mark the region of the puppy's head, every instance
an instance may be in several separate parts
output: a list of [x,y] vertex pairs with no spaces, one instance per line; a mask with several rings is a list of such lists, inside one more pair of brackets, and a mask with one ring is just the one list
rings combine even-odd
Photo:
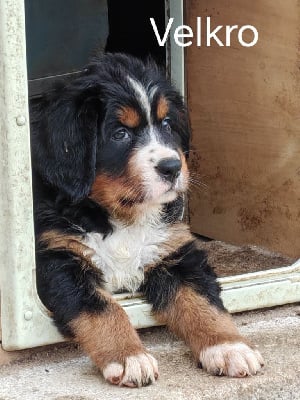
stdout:
[[124,55],[116,54],[104,56],[89,65],[78,79],[58,90],[39,107],[38,115],[33,122],[33,160],[37,170],[56,190],[73,201],[78,201],[88,196],[117,214],[134,208],[171,202],[187,189],[188,175],[186,156],[188,151],[189,133],[188,117],[181,97],[165,78],[162,72],[152,63],[145,64],[138,60]]

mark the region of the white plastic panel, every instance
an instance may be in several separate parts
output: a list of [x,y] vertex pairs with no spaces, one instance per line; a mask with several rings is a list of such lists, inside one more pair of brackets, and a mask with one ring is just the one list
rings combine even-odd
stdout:
[[174,32],[176,27],[183,24],[183,20],[184,10],[183,11],[184,3],[182,0],[165,0],[166,8],[166,26],[170,17],[174,19],[170,32],[169,44],[167,54],[167,58],[171,79],[176,86],[180,93],[185,94],[185,86],[184,63],[184,48],[177,45],[174,40]]
[[[58,342],[64,340],[54,326],[50,317],[38,298],[35,285],[34,242],[31,177],[29,121],[28,111],[24,8],[24,0],[1,0],[0,5],[0,155],[0,177],[1,181],[0,194],[0,274],[2,345],[5,350],[13,350],[33,347]],[[232,312],[240,311],[300,301],[300,261],[290,267],[221,279],[225,306]],[[141,298],[129,298],[125,296],[116,296],[129,316],[134,326],[138,328],[156,325],[150,314],[150,306]],[[171,75],[182,92],[184,88],[183,50],[171,43]],[[170,0],[170,16],[176,16],[175,25],[182,22],[182,1]]]
[[0,167],[1,190],[0,203],[0,236],[1,322],[3,347],[8,349],[21,348],[27,347],[28,340],[34,331],[34,336],[40,337],[50,329],[39,323],[41,319],[49,322],[45,314],[41,311],[39,302],[35,294],[35,280],[32,272],[34,268],[34,240],[31,177],[29,123],[28,108],[24,9],[24,0],[2,0],[0,4],[0,145],[1,162]]
[[274,269],[230,277],[222,278],[219,280],[222,288],[222,298],[227,309],[231,312],[238,312],[263,308],[292,303],[300,301],[300,259],[291,266]]
[[[275,269],[223,278],[218,279],[222,289],[222,299],[227,310],[232,313],[263,308],[292,303],[300,301],[300,259],[292,266]],[[153,325],[156,323],[151,316],[151,310],[149,306],[142,297],[132,299],[119,296],[119,300],[136,327],[144,327]]]

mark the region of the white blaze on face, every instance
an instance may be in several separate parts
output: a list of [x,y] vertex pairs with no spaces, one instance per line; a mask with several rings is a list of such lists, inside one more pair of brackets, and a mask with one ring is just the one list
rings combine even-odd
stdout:
[[[151,126],[151,105],[149,99],[149,98],[145,89],[141,83],[130,77],[128,77],[128,81],[129,81],[136,94],[137,98],[139,99],[139,103],[145,112],[149,125]],[[151,96],[155,95],[151,92]]]
[[154,86],[147,92],[141,83],[128,76],[128,80],[135,92],[140,105],[144,111],[147,119],[148,125],[145,129],[145,135],[149,135],[146,144],[137,149],[132,161],[132,166],[138,176],[142,179],[145,191],[146,198],[149,202],[158,203],[166,203],[175,200],[178,193],[187,189],[187,177],[181,172],[174,183],[169,182],[161,177],[155,168],[161,160],[169,158],[180,160],[180,156],[178,151],[161,142],[159,135],[154,126],[151,117],[151,102],[158,87]]

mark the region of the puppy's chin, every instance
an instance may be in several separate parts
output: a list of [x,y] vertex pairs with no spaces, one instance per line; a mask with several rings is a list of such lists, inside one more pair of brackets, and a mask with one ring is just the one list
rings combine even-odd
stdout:
[[179,191],[174,188],[170,187],[170,185],[165,185],[161,184],[163,185],[158,185],[158,187],[154,187],[150,190],[147,191],[147,195],[145,197],[145,202],[149,203],[150,204],[158,204],[156,205],[168,203],[173,201],[178,197],[179,193]]
[[146,185],[145,190],[145,202],[156,204],[163,204],[168,203],[173,201],[181,194],[187,191],[188,185],[188,178],[182,174],[181,174],[179,178],[173,183],[167,182],[160,180],[154,183]]
[[152,199],[153,203],[159,204],[163,204],[171,202],[175,200],[178,196],[178,192],[177,192],[174,190],[170,190]]

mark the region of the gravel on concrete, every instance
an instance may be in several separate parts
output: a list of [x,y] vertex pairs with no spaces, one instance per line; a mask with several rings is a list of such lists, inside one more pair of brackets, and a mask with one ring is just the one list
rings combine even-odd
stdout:
[[0,400],[95,400],[194,400],[202,399],[223,400],[300,400],[300,305],[291,305],[268,310],[254,311],[235,315],[234,318],[242,333],[258,346],[265,359],[266,367],[256,376],[242,379],[210,376],[197,368],[189,350],[182,342],[175,338],[162,327],[139,331],[144,344],[158,360],[160,369],[160,376],[156,384],[138,389],[121,388],[112,386],[106,383],[88,358],[73,344],[63,344],[25,352],[23,358],[0,367]]

